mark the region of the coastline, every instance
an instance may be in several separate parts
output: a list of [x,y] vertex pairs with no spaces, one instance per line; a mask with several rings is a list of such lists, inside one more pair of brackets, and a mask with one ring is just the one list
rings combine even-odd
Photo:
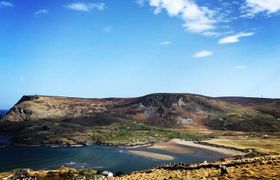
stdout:
[[150,158],[154,159],[161,160],[169,161],[174,160],[174,157],[170,155],[162,154],[158,153],[154,153],[146,151],[143,151],[139,150],[141,151],[135,150],[129,150],[128,152],[132,154],[141,156],[146,158]]
[[[168,151],[172,151],[178,153],[193,153],[189,150],[193,148],[196,149],[202,149],[219,153],[224,154],[231,156],[232,157],[226,157],[225,159],[221,158],[214,161],[206,161],[199,163],[177,162],[164,164],[160,166],[156,166],[156,168],[139,171],[134,171],[130,173],[119,176],[117,174],[117,178],[127,177],[131,176],[139,178],[138,174],[149,172],[153,172],[160,173],[163,171],[168,171],[167,174],[172,172],[173,173],[178,171],[183,176],[185,171],[192,172],[192,170],[202,169],[206,168],[213,167],[219,171],[219,165],[224,164],[229,167],[233,167],[233,163],[238,165],[244,163],[244,160],[249,160],[255,157],[252,157],[247,158],[247,156],[241,156],[248,154],[244,151],[241,151],[233,149],[230,149],[230,147],[214,147],[210,145],[198,144],[201,142],[191,141],[187,141],[179,139],[173,139],[167,142],[161,142],[157,143],[147,146],[139,146],[132,148],[129,147],[125,149],[130,153],[144,158],[151,158],[160,160],[171,161],[175,159],[172,155],[164,154],[164,151],[159,153],[149,152],[149,149],[156,149]],[[82,175],[79,173],[81,170],[71,168],[71,172],[76,172],[74,173],[78,176]],[[43,172],[42,170],[34,171],[30,170],[30,175],[41,174],[37,172]],[[43,174],[48,174],[48,172],[56,172],[61,173],[61,171],[55,170],[45,170]],[[240,158],[233,157],[240,154]],[[12,173],[17,172],[14,170],[9,171]],[[208,171],[210,172],[210,170],[217,171],[210,168]],[[142,151],[141,147],[145,147]],[[95,170],[91,170],[95,172],[97,172]],[[207,142],[206,140],[202,142]],[[259,157],[264,157],[263,155]],[[279,156],[276,157],[279,159]],[[1,174],[5,174],[4,173],[0,173]],[[97,175],[96,173],[93,175]],[[147,151],[144,150],[147,149]]]
[[174,157],[164,153],[154,153],[147,151],[148,149],[154,150],[163,150],[169,152],[173,152],[183,154],[191,154],[195,152],[194,148],[203,149],[201,150],[206,150],[218,153],[223,154],[227,156],[240,156],[248,154],[243,151],[224,147],[216,147],[208,145],[199,144],[194,141],[187,141],[179,139],[174,139],[167,142],[160,143],[156,143],[147,147],[147,149],[147,150],[134,150],[132,150],[136,148],[127,148],[129,153],[147,158],[151,158],[161,160],[172,160],[175,158]]
[[164,142],[157,142],[153,143],[147,142],[149,143],[130,144],[126,144],[102,143],[93,143],[85,145],[85,144],[62,145],[38,145],[16,144],[9,144],[8,146],[30,147],[39,147],[60,148],[79,148],[89,146],[91,145],[108,146],[127,149],[128,151],[132,151],[135,149],[140,148],[157,149],[164,150],[172,152],[181,153],[191,153],[193,152],[192,148],[196,148],[213,151],[214,152],[220,153],[231,156],[240,155],[244,155],[249,151],[247,150],[234,148],[223,146],[219,146],[212,144],[207,141],[188,141],[180,139],[172,139],[172,140]]
[[[136,171],[126,174],[115,174],[109,177],[108,175],[103,172],[99,172],[95,170],[89,169],[85,170],[66,167],[62,167],[54,170],[35,170],[23,168],[4,172],[0,172],[0,179],[15,179],[20,177],[29,178],[37,178],[42,179],[47,178],[53,178],[58,179],[62,177],[69,178],[69,176],[73,179],[112,179],[114,178],[122,180],[136,180],[159,179],[164,179],[168,177],[172,179],[205,179],[209,178],[218,179],[256,179],[256,177],[262,177],[265,179],[276,179],[280,177],[280,155],[266,155],[268,156],[263,156],[248,158],[237,159],[231,158],[227,158],[223,160],[218,160],[214,162],[206,163],[177,163],[160,167],[140,171]],[[221,174],[221,166],[227,169],[227,174]]]
[[178,139],[173,139],[172,141],[178,144],[179,144],[191,147],[199,148],[212,151],[221,153],[232,156],[239,155],[243,155],[247,154],[243,150],[231,149],[233,148],[222,147],[212,146],[209,144],[206,145],[206,142],[204,146],[204,144],[200,144],[200,142],[192,141],[186,141]]

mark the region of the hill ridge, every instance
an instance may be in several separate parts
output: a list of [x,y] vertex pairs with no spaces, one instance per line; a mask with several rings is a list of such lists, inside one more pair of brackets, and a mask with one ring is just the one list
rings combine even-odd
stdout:
[[[68,138],[69,135],[59,132],[72,132],[92,137],[92,129],[96,130],[110,127],[114,134],[114,126],[117,126],[116,132],[121,132],[117,129],[123,127],[125,123],[130,124],[131,121],[137,123],[149,125],[155,127],[166,129],[184,129],[189,128],[200,129],[241,131],[270,132],[280,131],[280,100],[274,99],[228,98],[218,98],[186,93],[156,93],[139,97],[127,98],[78,98],[55,96],[23,96],[16,105],[12,107],[8,113],[1,119],[0,130],[7,131],[22,135],[17,135],[18,141],[22,143],[22,139],[29,139],[35,135],[43,137],[40,140],[51,137]],[[141,128],[136,124],[137,128]],[[29,143],[33,143],[30,139]]]

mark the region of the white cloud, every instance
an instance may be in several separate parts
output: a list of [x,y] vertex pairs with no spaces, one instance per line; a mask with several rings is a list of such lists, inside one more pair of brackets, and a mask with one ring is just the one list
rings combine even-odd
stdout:
[[201,50],[203,51],[200,51],[194,54],[193,57],[196,58],[202,58],[210,56],[214,55],[213,54],[213,52],[211,51],[205,50]]
[[149,0],[150,7],[151,6],[155,8],[154,13],[157,14],[161,12],[162,10],[166,10],[169,16],[173,16],[181,18],[184,22],[183,27],[188,31],[196,33],[201,33],[205,32],[210,31],[216,28],[215,25],[216,21],[214,18],[214,11],[209,10],[207,7],[200,7],[196,4],[190,0]]
[[258,13],[263,12],[265,12],[269,14],[278,12],[279,10],[280,12],[280,0],[246,0],[247,12],[246,16],[253,16]]
[[164,41],[160,42],[160,45],[170,45],[171,43],[171,41]]
[[248,37],[254,35],[254,33],[252,32],[240,32],[242,33],[237,33],[239,34],[224,37],[218,40],[218,44],[225,44],[236,43],[240,41],[240,38],[244,37]]
[[42,9],[37,11],[33,14],[36,16],[39,16],[48,14],[50,12],[46,9]]
[[11,7],[15,6],[11,3],[7,1],[0,1],[0,8]]
[[244,65],[237,65],[233,68],[238,69],[246,69],[248,67]]
[[105,9],[105,3],[89,3],[77,2],[75,3],[71,3],[67,5],[65,5],[66,8],[77,11],[89,12],[93,10],[99,10],[101,11]]

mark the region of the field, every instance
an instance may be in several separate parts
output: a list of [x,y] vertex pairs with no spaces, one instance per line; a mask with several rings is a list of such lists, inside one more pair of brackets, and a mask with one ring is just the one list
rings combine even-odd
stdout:
[[259,152],[268,154],[272,153],[275,154],[279,154],[280,152],[280,138],[274,137],[247,137],[233,136],[229,136],[227,137],[223,137],[217,138],[210,140],[206,141],[209,143],[219,145],[241,149],[253,149]]

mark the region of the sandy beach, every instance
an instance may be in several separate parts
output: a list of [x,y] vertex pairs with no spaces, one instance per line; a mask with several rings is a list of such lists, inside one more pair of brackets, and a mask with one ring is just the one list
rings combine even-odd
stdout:
[[138,155],[149,158],[157,159],[162,160],[174,160],[174,156],[173,158],[172,156],[163,154],[155,153],[144,151],[131,150],[127,152],[137,155]]
[[[158,143],[148,147],[148,149],[154,149],[165,150],[171,152],[185,154],[191,154],[195,152],[194,148],[198,148],[208,150],[219,153],[225,154],[230,156],[239,155],[244,155],[245,153],[240,151],[226,148],[221,148],[204,145],[199,144],[195,143],[192,141],[186,141],[178,139],[174,139],[168,142]],[[168,155],[161,153],[154,153],[142,150],[130,150],[127,152],[134,154],[149,158],[157,159],[162,160],[172,160],[175,158],[170,155]]]
[[185,154],[189,154],[194,153],[194,152],[193,148],[185,145],[184,144],[180,144],[173,140],[172,140],[168,142],[157,143],[153,145],[148,147],[150,149],[155,149],[164,150],[176,153]]
[[189,147],[193,147],[197,148],[206,149],[212,151],[221,153],[233,156],[236,155],[244,155],[245,153],[240,151],[226,148],[221,148],[215,147],[204,145],[199,144],[195,143],[192,141],[186,141],[178,139],[174,139],[170,141],[173,142],[177,144],[184,145]]

